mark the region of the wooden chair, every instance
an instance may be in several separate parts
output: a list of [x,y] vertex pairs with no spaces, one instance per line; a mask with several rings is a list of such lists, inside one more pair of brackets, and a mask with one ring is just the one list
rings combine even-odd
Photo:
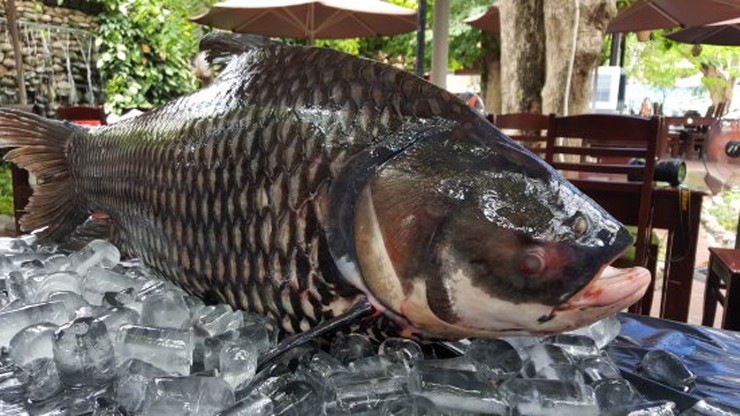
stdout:
[[[717,303],[723,304],[723,310],[722,329],[740,331],[740,284],[740,248],[735,248],[709,248],[710,254],[709,267],[705,291],[702,325],[713,326]],[[726,289],[725,295],[721,293],[720,289]]]
[[503,114],[494,116],[492,122],[508,136],[532,152],[544,158],[546,151],[547,137],[547,133],[549,122],[549,117],[541,114],[527,113],[513,113],[509,114]]
[[[589,114],[565,117],[550,116],[545,160],[558,170],[578,188],[600,204],[618,220],[626,224],[637,226],[634,265],[648,266],[651,230],[651,216],[654,168],[661,121],[657,116],[649,119],[629,116]],[[581,139],[581,145],[563,144],[558,143],[559,139]],[[644,159],[644,164],[630,164],[630,159]],[[642,301],[632,311],[640,313],[643,305]],[[653,295],[650,288],[645,297]]]
[[70,107],[59,107],[57,110],[57,116],[61,119],[70,121],[76,124],[89,125],[95,126],[96,125],[107,125],[105,112],[103,107],[93,106],[72,106]]
[[[661,135],[657,151],[658,156],[663,157],[669,155],[673,157],[683,156],[689,159],[695,158],[696,150],[701,148],[709,130],[716,121],[714,117],[663,117],[661,131]],[[681,135],[687,136],[683,141]]]

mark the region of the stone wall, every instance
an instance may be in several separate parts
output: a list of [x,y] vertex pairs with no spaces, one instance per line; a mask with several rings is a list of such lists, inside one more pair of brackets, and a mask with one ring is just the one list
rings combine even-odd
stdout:
[[[95,17],[76,10],[53,6],[49,6],[38,0],[16,0],[23,57],[25,82],[30,104],[37,104],[47,115],[53,115],[55,108],[61,105],[88,103],[94,104],[100,102],[100,77],[95,67],[95,51],[94,42],[98,27]],[[18,103],[18,93],[15,81],[15,62],[6,20],[4,7],[0,7],[0,105]]]

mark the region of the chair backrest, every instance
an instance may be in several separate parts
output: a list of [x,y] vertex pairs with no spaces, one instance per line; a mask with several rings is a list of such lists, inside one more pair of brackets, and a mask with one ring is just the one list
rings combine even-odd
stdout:
[[544,158],[546,151],[547,135],[547,131],[549,123],[549,117],[545,115],[529,113],[512,113],[510,114],[503,114],[494,116],[492,121],[496,126],[511,138],[534,153]]
[[[657,150],[658,156],[664,156],[668,155],[675,156],[679,156],[681,152],[680,136],[682,131],[685,131],[687,127],[694,127],[692,134],[699,133],[699,138],[705,136],[708,132],[711,126],[715,124],[717,119],[712,117],[663,117],[661,129],[661,135]],[[701,140],[695,142],[696,145],[701,145]]]
[[74,123],[88,125],[106,125],[106,116],[103,107],[93,106],[72,106],[70,107],[59,107],[57,110],[57,116],[61,119],[70,121]]
[[[628,116],[588,114],[565,117],[550,116],[548,135],[546,161],[559,170],[577,187],[594,199],[622,222],[632,221],[637,217],[637,228],[635,260],[637,266],[646,264],[649,235],[656,148],[659,136],[661,121],[659,117],[647,118]],[[605,194],[612,198],[616,193],[623,196],[614,198],[621,206],[606,207],[600,200]],[[630,159],[644,159],[644,164],[630,163]],[[580,145],[568,143],[569,139],[581,139]],[[630,213],[621,215],[624,209],[637,210]],[[565,144],[559,143],[561,139],[567,139]],[[576,160],[560,161],[569,158]]]

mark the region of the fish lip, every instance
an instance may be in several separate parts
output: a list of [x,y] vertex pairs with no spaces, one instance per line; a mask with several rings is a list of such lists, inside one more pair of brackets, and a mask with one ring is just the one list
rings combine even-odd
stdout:
[[608,264],[603,266],[596,276],[588,285],[578,292],[558,310],[577,309],[585,309],[609,307],[620,305],[620,309],[630,306],[637,301],[644,295],[651,280],[651,273],[643,267],[635,267],[619,269]]

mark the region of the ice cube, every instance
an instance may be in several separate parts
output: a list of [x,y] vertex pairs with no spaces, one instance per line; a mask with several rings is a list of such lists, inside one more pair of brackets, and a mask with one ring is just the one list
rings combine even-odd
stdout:
[[92,416],[126,416],[127,414],[124,408],[114,400],[110,398],[105,396],[101,396],[96,399]]
[[272,316],[264,316],[249,312],[242,311],[243,324],[244,328],[253,325],[259,325],[264,327],[268,334],[268,342],[271,347],[276,345],[280,330],[276,322]]
[[395,400],[384,402],[380,409],[379,416],[442,416],[442,414],[433,402],[424,397],[418,396],[405,396]]
[[43,262],[44,266],[44,270],[48,272],[55,272],[63,270],[68,268],[69,259],[66,255],[62,254],[56,254],[46,258]]
[[33,302],[42,302],[48,300],[51,294],[62,291],[71,292],[78,294],[82,294],[81,283],[81,277],[77,274],[73,272],[57,272],[48,275],[44,275],[42,279],[38,281],[33,281],[30,295],[28,299]]
[[125,289],[118,291],[105,292],[103,296],[102,305],[107,308],[116,308],[125,307],[130,304],[134,302],[136,297],[136,292],[133,287],[130,287]]
[[167,372],[146,362],[136,359],[129,359],[119,366],[116,373],[116,384],[115,388],[116,396],[116,400],[129,412],[134,414],[139,413],[142,409],[145,394],[148,383],[155,377],[162,377],[171,376]]
[[320,351],[304,362],[302,366],[307,377],[318,384],[323,384],[328,378],[337,373],[347,373],[349,370],[337,359],[325,352]]
[[233,311],[230,306],[223,304],[204,306],[193,311],[192,320],[194,326],[208,336],[214,336],[227,331],[231,329],[235,329],[243,326],[243,313],[240,311]]
[[18,271],[11,271],[6,279],[5,284],[8,297],[11,301],[20,300],[24,302],[26,301],[25,282],[25,277],[22,272]]
[[541,379],[525,379],[515,378],[504,381],[499,389],[508,402],[515,414],[538,416],[550,416],[555,412],[572,416],[595,416],[599,414],[594,392],[589,386],[570,381],[549,380]]
[[271,396],[273,407],[273,414],[276,416],[298,416],[314,414],[321,414],[322,408],[322,401],[319,388],[311,382],[301,380],[297,380],[291,382],[274,392]]
[[637,370],[647,377],[683,391],[688,391],[695,385],[696,376],[690,371],[679,357],[669,351],[663,350],[650,350],[643,358]]
[[19,238],[7,237],[0,237],[0,253],[5,254],[10,254],[27,252],[31,250],[28,244],[23,240]]
[[46,322],[58,325],[65,323],[68,319],[67,311],[63,303],[56,301],[26,305],[15,309],[6,309],[0,312],[0,346],[7,346],[14,335],[27,326],[39,323]]
[[481,414],[506,414],[507,406],[500,393],[493,388],[491,384],[473,372],[429,367],[419,367],[410,375],[409,392],[427,398],[443,411],[471,412]]
[[420,361],[415,365],[422,367],[430,367],[446,369],[475,372],[478,371],[478,366],[468,358],[463,356],[461,357],[457,357],[445,359],[431,359]]
[[10,273],[14,271],[19,271],[18,267],[6,256],[2,255],[0,258],[0,278],[7,279]]
[[96,318],[87,317],[77,319],[58,328],[54,335],[53,354],[62,381],[66,386],[75,387],[104,385],[114,377],[115,360],[113,347],[105,325]]
[[620,334],[621,324],[616,315],[612,315],[612,316],[605,318],[590,325],[567,332],[567,334],[583,335],[593,339],[598,349],[602,349]]
[[335,337],[331,344],[331,354],[345,364],[357,359],[374,355],[375,348],[371,342],[366,336],[360,334],[352,333],[347,335],[341,334]]
[[256,324],[224,332],[215,336],[206,338],[203,343],[203,354],[202,361],[204,370],[218,368],[219,355],[224,345],[234,342],[242,344],[249,344],[254,345],[258,354],[266,352],[270,347],[267,330],[263,325]]
[[596,345],[595,341],[591,338],[583,335],[573,334],[559,334],[548,337],[543,340],[544,343],[559,346],[571,356],[576,358],[581,357],[598,356],[600,352]]
[[240,401],[230,408],[220,413],[220,416],[274,416],[274,411],[272,401],[270,398],[263,395],[253,395],[255,396],[250,396],[241,401]]
[[521,357],[514,347],[506,341],[495,339],[480,339],[472,341],[465,354],[468,359],[475,364],[477,369],[487,378],[491,380],[500,380],[516,376],[521,371],[523,364]]
[[524,374],[528,377],[533,377],[544,368],[554,364],[572,364],[572,360],[568,354],[560,347],[552,344],[540,344],[527,348],[526,351],[528,357],[524,364]]
[[589,357],[582,359],[577,362],[577,365],[585,375],[587,384],[592,384],[598,380],[607,379],[612,379],[621,378],[620,372],[616,366],[610,359],[604,356],[597,357]]
[[130,288],[138,290],[143,286],[142,282],[125,275],[120,274],[100,267],[92,267],[86,273],[82,283],[83,297],[88,302],[93,305],[101,305],[106,292],[118,292]]
[[223,379],[235,390],[244,386],[254,377],[256,370],[258,358],[258,351],[256,346],[249,342],[232,341],[224,346],[221,350],[219,356],[219,370],[221,371]]
[[595,382],[593,385],[598,405],[604,411],[614,408],[618,406],[632,403],[644,400],[642,396],[631,383],[623,379],[604,379]]
[[401,338],[388,338],[379,345],[378,354],[383,355],[395,355],[410,364],[424,359],[422,348],[413,340]]
[[120,327],[127,324],[136,325],[140,323],[140,318],[138,313],[132,309],[124,307],[119,307],[110,309],[105,313],[99,316],[98,319],[105,324],[109,334],[114,341]]
[[343,414],[365,411],[378,408],[383,401],[390,400],[405,395],[409,380],[407,376],[382,375],[378,376],[351,372],[346,373],[340,372],[332,375],[327,381],[326,385],[331,392],[326,399],[326,414]]
[[158,292],[146,297],[143,301],[141,317],[141,321],[143,325],[165,328],[176,328],[181,329],[189,327],[190,319],[190,313],[180,291],[167,290],[162,292]]
[[575,364],[555,363],[542,368],[535,374],[533,378],[549,379],[554,380],[567,380],[576,382],[580,384],[585,383],[584,377],[580,369]]
[[87,304],[78,308],[71,317],[71,319],[88,318],[94,318],[102,315],[107,313],[108,311],[107,309],[101,306]]
[[191,415],[195,416],[206,415],[213,415],[234,405],[234,394],[226,382],[219,378],[213,377],[162,377],[153,379],[147,387],[142,414],[155,416],[168,415]]
[[79,294],[65,291],[55,292],[50,294],[47,301],[55,301],[63,303],[66,310],[69,318],[74,318],[76,315],[76,311],[86,306],[90,306],[88,302],[83,299]]
[[25,386],[18,376],[24,371],[17,367],[2,367],[2,376],[0,376],[0,399],[8,402],[15,403],[24,401],[25,390]]
[[655,401],[636,403],[625,405],[619,405],[605,413],[605,416],[674,416],[675,414],[674,410],[676,406],[674,402],[662,400],[660,401]]
[[99,265],[105,267],[109,267],[117,264],[120,260],[120,252],[114,245],[107,241],[103,240],[93,240],[80,250],[71,254],[69,260],[68,270],[72,270],[84,276],[91,267]]
[[9,344],[9,355],[13,362],[22,367],[31,361],[42,358],[53,359],[53,334],[59,326],[45,322],[38,324],[34,324],[26,327],[17,333],[11,340]]
[[740,409],[709,399],[704,399],[698,401],[690,408],[681,413],[681,416],[735,416],[740,414]]
[[121,363],[131,358],[136,358],[154,365],[171,374],[184,375],[189,374],[193,356],[194,341],[191,332],[184,330],[169,328],[161,328],[132,325],[123,325],[118,332],[116,346],[116,356]]
[[50,358],[37,358],[25,363],[23,367],[23,371],[19,374],[19,380],[25,384],[26,388],[26,397],[32,401],[41,401],[49,399],[59,393],[64,387],[61,381],[55,361]]
[[346,367],[352,372],[362,374],[369,377],[380,377],[385,376],[390,377],[395,376],[406,377],[408,374],[408,368],[404,365],[404,361],[396,356],[380,356],[376,355],[353,360]]

